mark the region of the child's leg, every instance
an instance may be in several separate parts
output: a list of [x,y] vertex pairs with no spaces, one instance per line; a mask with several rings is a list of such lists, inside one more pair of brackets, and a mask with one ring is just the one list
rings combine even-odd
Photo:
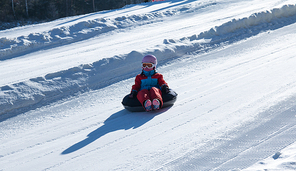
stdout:
[[163,104],[162,94],[161,90],[155,87],[152,87],[149,92],[150,94],[150,98],[151,100],[156,99],[158,99],[159,100],[161,104],[160,107],[161,108]]
[[137,98],[139,101],[143,106],[144,108],[144,102],[149,99],[150,99],[149,95],[149,91],[146,89],[142,89],[144,90],[139,91],[137,95]]

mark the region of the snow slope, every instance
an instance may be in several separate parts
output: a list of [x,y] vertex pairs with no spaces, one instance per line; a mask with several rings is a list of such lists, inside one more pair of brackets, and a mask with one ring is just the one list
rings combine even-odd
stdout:
[[[190,0],[168,1],[131,5],[120,9],[66,18],[46,23],[0,31],[0,145],[0,170],[243,170],[277,170],[295,170],[295,119],[296,61],[295,54],[296,2],[291,0],[284,1],[274,0],[253,1],[205,0],[198,1]],[[158,70],[169,84],[179,95],[176,104],[170,108],[150,113],[131,113],[123,109],[120,103],[123,97],[129,92],[134,80],[134,76],[140,72],[140,61],[144,54],[155,54],[159,60]]]

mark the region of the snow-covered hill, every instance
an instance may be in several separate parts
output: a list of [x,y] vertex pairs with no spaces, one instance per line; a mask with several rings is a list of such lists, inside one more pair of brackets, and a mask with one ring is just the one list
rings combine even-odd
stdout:
[[[0,31],[0,170],[150,170],[278,170],[295,170],[296,129],[295,125],[296,69],[295,41],[296,1],[290,0],[236,1],[224,0],[166,0],[168,1],[130,5],[120,9],[60,19],[52,22]],[[131,113],[123,109],[120,101],[130,91],[135,75],[140,72],[140,62],[144,54],[155,54],[159,62],[157,69],[173,89],[179,94],[177,102],[174,106],[154,112]]]

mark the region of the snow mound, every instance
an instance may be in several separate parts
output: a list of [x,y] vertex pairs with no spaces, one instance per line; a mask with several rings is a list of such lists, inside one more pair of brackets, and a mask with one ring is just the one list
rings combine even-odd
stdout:
[[[34,78],[20,83],[0,87],[0,115],[10,112],[17,112],[17,109],[24,110],[37,107],[68,96],[77,93],[100,88],[125,79],[135,76],[139,71],[138,63],[145,54],[152,54],[158,57],[159,65],[164,64],[169,61],[184,55],[192,53],[196,54],[205,52],[212,49],[253,36],[263,31],[285,26],[291,22],[295,22],[296,5],[286,5],[281,8],[254,14],[246,18],[233,20],[196,35],[182,38],[178,40],[172,39],[165,39],[162,44],[142,52],[138,51],[133,51],[127,54],[118,55],[100,60],[91,64],[84,64],[70,69],[48,74],[43,77]],[[108,19],[99,19],[91,21],[80,22],[72,26],[54,29],[48,32],[40,34],[31,34],[26,37],[20,37],[13,40],[9,40],[5,38],[0,38],[1,46],[7,47],[0,51],[2,60],[4,59],[3,54],[15,53],[28,50],[28,48],[35,48],[39,46],[43,47],[47,44],[60,44],[66,42],[79,40],[122,27],[127,27],[134,23],[139,21],[147,23],[152,22],[158,17],[159,13],[128,16],[115,18],[114,20]],[[172,14],[161,13],[167,16]]]

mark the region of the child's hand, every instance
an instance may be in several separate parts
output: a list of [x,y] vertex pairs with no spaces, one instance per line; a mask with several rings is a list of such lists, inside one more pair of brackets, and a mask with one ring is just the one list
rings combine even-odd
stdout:
[[137,96],[137,92],[136,91],[133,91],[129,94],[129,98],[135,98]]
[[163,94],[164,92],[166,94],[170,92],[170,91],[167,85],[165,84],[163,85],[162,85],[161,89]]

